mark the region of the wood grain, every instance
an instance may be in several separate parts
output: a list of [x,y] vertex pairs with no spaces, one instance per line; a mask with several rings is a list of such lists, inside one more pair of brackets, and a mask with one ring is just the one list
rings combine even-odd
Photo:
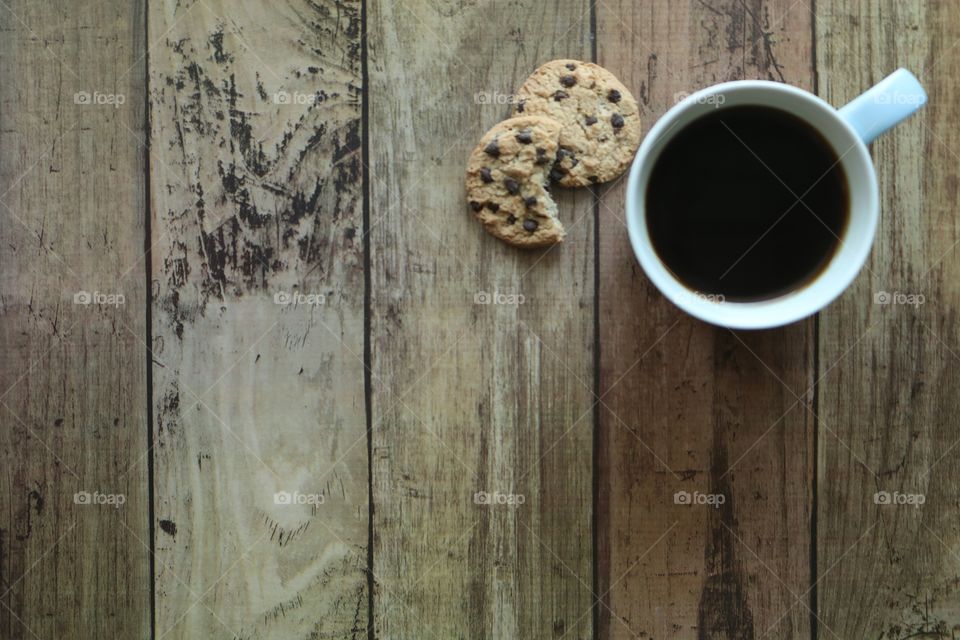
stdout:
[[147,451],[147,393],[145,352],[142,341],[146,328],[146,282],[142,257],[145,235],[144,153],[136,134],[145,128],[143,67],[137,65],[144,52],[144,2],[5,2],[0,9],[0,62],[5,74],[0,90],[0,344],[4,364],[0,369],[0,638],[141,638],[149,636],[150,605],[149,514],[146,467],[131,468],[132,460]]
[[[818,525],[817,584],[820,616],[819,637],[898,639],[907,638],[955,638],[960,636],[960,556],[960,488],[955,480],[960,451],[956,426],[960,403],[960,336],[956,321],[960,306],[957,204],[958,135],[960,58],[960,8],[955,3],[827,0],[817,2],[818,65],[822,95],[839,106],[902,65],[919,74],[931,102],[918,114],[874,143],[872,150],[881,189],[882,218],[870,262],[850,290],[822,314],[820,354]],[[883,491],[895,504],[876,504]]]
[[[441,2],[369,3],[369,28],[371,191],[370,229],[371,263],[375,629],[377,638],[587,638],[591,636],[591,445],[593,374],[594,232],[590,191],[560,194],[560,216],[569,233],[562,247],[534,252],[515,250],[485,234],[466,206],[463,177],[467,156],[484,131],[509,114],[508,97],[538,64],[557,57],[589,58],[589,2]],[[523,504],[476,504],[478,492],[503,495]]]
[[[623,181],[604,190],[600,210],[600,394],[603,399],[598,426],[598,592],[605,601],[598,608],[600,638],[715,638],[808,637],[812,463],[811,416],[814,328],[812,321],[769,332],[728,332],[686,317],[663,298],[643,275],[632,254],[624,225]],[[641,102],[646,129],[681,97],[699,88],[727,80],[754,78],[782,81],[812,89],[811,16],[801,2],[712,0],[673,3],[602,0],[598,1],[598,62],[619,74]],[[677,504],[676,492],[722,495],[724,502],[717,507]]]
[[367,577],[368,497],[363,368],[363,280],[360,49],[360,2],[313,0],[273,3],[260,0],[182,2],[171,0],[150,4],[151,193],[153,197],[154,411],[155,417],[156,627],[157,638],[366,638],[368,613]]

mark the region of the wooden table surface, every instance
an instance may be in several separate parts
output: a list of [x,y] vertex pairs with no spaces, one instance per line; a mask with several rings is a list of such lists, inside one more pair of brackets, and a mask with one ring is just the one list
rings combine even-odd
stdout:
[[[960,225],[956,210],[960,156],[960,1],[938,0],[0,0],[0,480],[0,639],[337,639],[836,638],[846,639],[960,638]],[[562,56],[596,61],[618,74],[639,99],[645,129],[687,92],[722,81],[758,77],[800,86],[840,106],[899,66],[915,71],[931,96],[926,109],[872,145],[882,196],[882,220],[873,253],[853,287],[817,317],[778,330],[734,333],[684,316],[654,289],[633,259],[624,227],[624,181],[558,196],[568,240],[554,249],[520,253],[486,235],[464,205],[465,158],[483,132],[510,112],[510,94],[539,63]]]

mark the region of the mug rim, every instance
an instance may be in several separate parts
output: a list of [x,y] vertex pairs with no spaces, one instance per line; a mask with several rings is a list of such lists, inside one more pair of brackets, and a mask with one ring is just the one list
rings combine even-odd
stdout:
[[[851,125],[841,117],[835,108],[818,96],[805,90],[782,83],[763,80],[739,80],[716,84],[694,92],[672,107],[654,124],[645,137],[632,164],[626,189],[626,212],[628,233],[634,255],[648,277],[661,294],[686,313],[711,324],[734,329],[761,329],[787,325],[815,314],[835,300],[856,278],[868,258],[875,236],[879,218],[879,190],[875,169],[866,144]],[[855,192],[866,197],[867,228],[858,235],[863,241],[852,256],[840,263],[835,261],[836,253],[822,271],[809,282],[786,294],[765,300],[745,302],[715,302],[693,291],[673,274],[656,253],[647,231],[645,193],[648,180],[640,183],[642,170],[657,158],[650,159],[651,153],[660,140],[688,110],[700,104],[706,98],[728,92],[757,89],[787,94],[827,115],[845,131],[854,144],[841,157],[854,153],[856,161],[865,168],[866,183],[853,184],[851,175],[847,175],[852,209]],[[828,275],[834,281],[829,291],[805,305],[797,305],[797,296]],[[826,134],[822,127],[803,118],[817,131],[836,149],[835,136]],[[841,248],[848,239],[849,223],[840,242]],[[675,136],[697,118],[693,118],[678,129]]]

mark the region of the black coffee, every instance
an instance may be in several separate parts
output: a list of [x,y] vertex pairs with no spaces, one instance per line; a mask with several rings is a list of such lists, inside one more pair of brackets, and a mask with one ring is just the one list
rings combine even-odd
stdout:
[[680,281],[696,292],[721,296],[728,301],[754,301],[772,298],[804,286],[830,261],[844,232],[849,213],[849,197],[846,177],[837,154],[823,137],[806,122],[788,112],[764,106],[736,106],[718,109],[691,122],[668,143],[653,167],[646,196],[648,230],[656,253]]

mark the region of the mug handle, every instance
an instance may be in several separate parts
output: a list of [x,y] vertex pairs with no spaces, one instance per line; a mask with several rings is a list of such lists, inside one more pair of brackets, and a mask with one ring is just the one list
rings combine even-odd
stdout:
[[871,88],[838,110],[840,117],[854,129],[865,144],[870,144],[880,135],[917,111],[927,102],[927,95],[917,78],[908,69],[900,68]]

